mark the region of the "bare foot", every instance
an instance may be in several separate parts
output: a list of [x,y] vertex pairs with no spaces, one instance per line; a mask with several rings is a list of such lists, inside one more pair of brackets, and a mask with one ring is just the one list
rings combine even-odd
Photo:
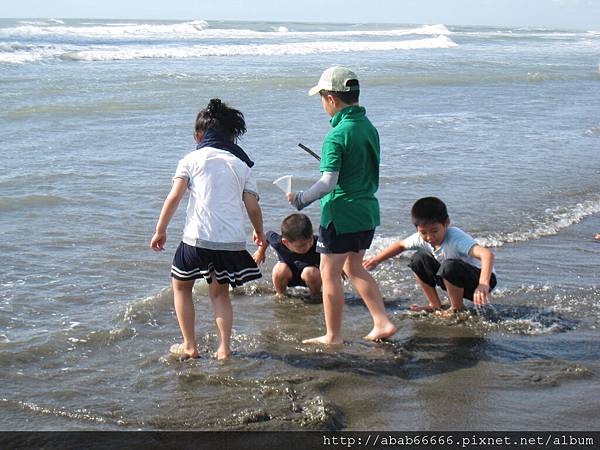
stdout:
[[596,234],[594,238],[597,240],[600,240],[600,233],[598,234]]
[[384,340],[390,337],[395,334],[398,330],[396,326],[390,322],[383,327],[379,328],[374,327],[368,335],[364,336],[364,339],[371,341],[377,341]]
[[425,306],[421,306],[416,304],[412,304],[409,309],[413,312],[420,312],[433,313],[433,312],[441,310],[441,308],[437,308],[430,305]]
[[301,342],[304,344],[308,344],[329,345],[341,345],[343,344],[343,340],[341,337],[337,338],[331,338],[327,335],[326,335],[314,338],[306,339]]
[[219,350],[213,354],[214,358],[215,358],[218,360],[226,360],[230,358],[232,352],[228,351]]
[[170,347],[170,353],[174,355],[180,359],[180,360],[184,360],[192,358],[199,358],[198,352],[195,346],[186,347],[181,343],[175,344]]
[[466,310],[465,308],[459,309],[450,308],[446,310],[439,310],[435,312],[436,316],[443,318],[450,318],[454,316],[454,315],[458,313],[463,312]]

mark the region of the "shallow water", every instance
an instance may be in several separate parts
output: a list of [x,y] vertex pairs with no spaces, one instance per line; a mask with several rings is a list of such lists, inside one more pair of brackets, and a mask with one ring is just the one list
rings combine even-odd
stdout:
[[[0,156],[0,235],[3,245],[0,279],[0,430],[160,429],[245,430],[350,429],[512,430],[595,429],[598,424],[600,355],[597,344],[600,310],[598,262],[600,244],[590,238],[600,230],[599,163],[600,107],[594,96],[599,83],[600,33],[588,31],[425,26],[175,22],[1,21],[0,26]],[[183,208],[171,224],[166,252],[154,255],[147,246],[178,159],[192,148],[192,123],[197,111],[216,95],[245,112],[249,131],[240,144],[254,157],[266,228],[276,230],[282,217],[291,211],[272,180],[291,173],[295,190],[306,187],[319,176],[317,162],[296,147],[300,141],[317,151],[329,126],[318,101],[305,95],[323,69],[340,62],[356,69],[364,86],[360,99],[381,135],[383,159],[379,197],[383,214],[371,254],[413,231],[407,211],[416,198],[436,194],[447,202],[453,222],[496,251],[499,285],[494,294],[494,309],[481,315],[476,311],[449,321],[407,312],[409,304],[423,302],[403,254],[374,271],[399,332],[389,343],[373,344],[360,339],[370,330],[369,314],[348,284],[344,347],[330,350],[301,345],[301,339],[323,332],[322,307],[304,302],[301,291],[284,300],[276,300],[268,278],[276,258],[269,252],[263,280],[234,291],[233,359],[222,364],[209,357],[217,342],[205,284],[196,286],[197,330],[202,351],[200,360],[180,362],[168,355],[168,347],[179,338],[167,271],[183,225]],[[305,210],[317,224],[318,207]]]

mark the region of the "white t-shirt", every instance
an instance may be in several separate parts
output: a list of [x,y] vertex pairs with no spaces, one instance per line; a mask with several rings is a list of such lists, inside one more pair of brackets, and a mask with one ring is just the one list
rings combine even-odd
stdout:
[[415,250],[422,249],[433,255],[439,263],[449,259],[459,259],[464,261],[471,265],[480,268],[481,264],[479,260],[469,255],[471,248],[478,243],[469,235],[462,230],[456,227],[449,227],[443,242],[438,249],[434,249],[432,245],[423,240],[419,233],[415,233],[404,240],[405,250]]
[[190,192],[182,241],[189,245],[215,250],[229,250],[234,251],[246,249],[246,239],[244,227],[245,217],[245,208],[242,198],[243,192],[250,192],[258,198],[256,184],[249,166],[227,151],[205,146],[188,154],[180,160],[174,177],[187,180],[189,193]]

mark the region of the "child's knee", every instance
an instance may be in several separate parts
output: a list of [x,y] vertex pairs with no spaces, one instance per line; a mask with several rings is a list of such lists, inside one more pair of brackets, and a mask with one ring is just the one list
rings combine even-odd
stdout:
[[352,277],[364,276],[364,274],[369,274],[362,264],[362,259],[350,257],[345,262],[343,269],[347,276]]
[[291,270],[286,263],[279,262],[273,267],[272,274],[273,280],[281,280],[286,282],[291,280],[293,275]]
[[301,276],[302,280],[307,284],[321,284],[321,275],[319,269],[315,267],[307,267],[302,270]]
[[415,273],[419,272],[428,267],[430,263],[431,256],[422,251],[417,251],[419,252],[414,253],[410,259],[409,266]]
[[180,292],[184,292],[191,291],[193,288],[195,280],[181,280],[174,278],[172,278],[172,287],[174,291]]

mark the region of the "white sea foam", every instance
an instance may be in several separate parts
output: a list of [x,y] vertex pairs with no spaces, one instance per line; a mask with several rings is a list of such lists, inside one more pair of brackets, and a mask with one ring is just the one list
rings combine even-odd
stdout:
[[442,24],[435,25],[426,25],[415,28],[380,30],[353,30],[335,31],[295,32],[290,32],[290,35],[315,36],[332,37],[355,36],[386,36],[390,37],[397,36],[420,35],[428,35],[439,36],[452,34],[453,33]]
[[478,242],[488,247],[498,247],[507,243],[522,242],[541,238],[558,234],[562,230],[579,222],[590,215],[600,213],[600,200],[595,199],[582,202],[570,208],[557,207],[546,210],[545,215],[542,219],[535,221],[529,229],[525,230],[520,230],[508,233],[500,233],[477,238]]
[[4,43],[0,43],[0,63],[5,63],[20,64],[24,63],[37,62],[42,60],[55,58],[75,47],[47,45],[24,44],[19,42]]
[[23,25],[42,26],[46,26],[52,24],[64,24],[65,22],[59,19],[47,19],[45,20],[24,20],[18,21],[18,23]]
[[510,30],[506,29],[498,30],[467,30],[454,31],[454,34],[477,38],[494,39],[511,39],[526,40],[533,39],[538,40],[542,39],[553,40],[564,40],[576,38],[587,38],[594,37],[595,32],[591,31],[585,32],[573,32],[542,29],[520,29]]
[[44,21],[43,21],[24,20],[17,22],[22,25],[39,26],[44,26],[48,25],[48,22]]
[[312,31],[290,31],[286,26],[279,26],[270,31],[258,31],[247,29],[211,29],[206,21],[196,20],[196,21],[168,24],[158,24],[112,23],[98,24],[88,23],[77,26],[58,26],[42,22],[21,22],[20,26],[0,30],[0,36],[11,38],[51,36],[118,39],[137,38],[184,39],[197,38],[223,39],[254,38],[258,39],[271,38],[283,35],[287,38],[344,37],[371,36],[385,36],[389,37],[415,35],[425,35],[440,36],[452,34],[443,24],[398,29],[366,30]]
[[[547,209],[544,216],[542,218],[529,221],[534,224],[527,230],[520,230],[504,233],[496,233],[485,236],[474,236],[478,243],[487,247],[500,247],[508,243],[523,242],[538,239],[543,237],[556,235],[562,230],[581,221],[585,218],[591,215],[600,213],[600,199],[590,200],[579,203],[572,207],[558,207]],[[379,237],[375,239],[371,248],[367,253],[368,257],[376,254],[397,240],[402,238],[402,236],[396,236],[394,237]]]
[[17,27],[0,29],[0,36],[15,37],[23,37],[64,36],[77,37],[106,38],[175,38],[196,37],[204,30],[208,27],[208,23],[201,20],[186,22],[174,24],[121,24],[117,23],[113,24],[104,24],[80,26],[65,26],[25,24]]
[[25,63],[57,58],[68,61],[97,61],[128,60],[158,58],[173,58],[177,59],[196,58],[210,56],[266,56],[305,55],[322,53],[384,51],[452,48],[458,45],[444,35],[432,38],[399,41],[359,42],[312,42],[277,44],[215,45],[177,46],[173,45],[159,46],[130,46],[116,47],[100,46],[96,48],[90,48],[71,46],[55,46],[51,45],[39,46],[22,45],[18,43],[0,45],[0,63]]
[[[53,59],[94,61],[131,60],[146,58],[175,58],[180,59],[211,56],[252,56],[303,55],[321,53],[363,51],[388,51],[427,48],[449,48],[457,45],[447,36],[452,33],[442,24],[399,29],[316,31],[291,31],[285,26],[273,26],[272,31],[258,31],[247,29],[211,29],[206,21],[196,21],[165,24],[112,22],[100,23],[96,22],[74,25],[48,21],[21,21],[17,27],[0,28],[0,38],[6,42],[0,43],[0,63],[21,64]],[[393,40],[382,40],[364,41],[360,39],[370,37],[388,38]],[[204,40],[216,40],[219,44],[202,45]],[[31,37],[38,41],[43,38],[46,42],[29,44]],[[227,45],[228,41],[233,39],[243,42]],[[406,40],[393,39],[393,37],[407,36]],[[157,45],[151,43],[158,40],[164,41]],[[89,39],[95,39],[93,46],[89,44]],[[183,43],[193,40],[195,45]]]
[[318,42],[279,44],[218,45],[212,46],[199,45],[193,46],[178,46],[134,47],[119,49],[101,49],[70,52],[60,55],[61,59],[68,60],[97,61],[141,59],[146,58],[175,58],[180,59],[213,56],[266,56],[305,55],[321,53],[350,52],[383,51],[450,48],[458,45],[444,35],[439,37],[416,40],[381,42]]

